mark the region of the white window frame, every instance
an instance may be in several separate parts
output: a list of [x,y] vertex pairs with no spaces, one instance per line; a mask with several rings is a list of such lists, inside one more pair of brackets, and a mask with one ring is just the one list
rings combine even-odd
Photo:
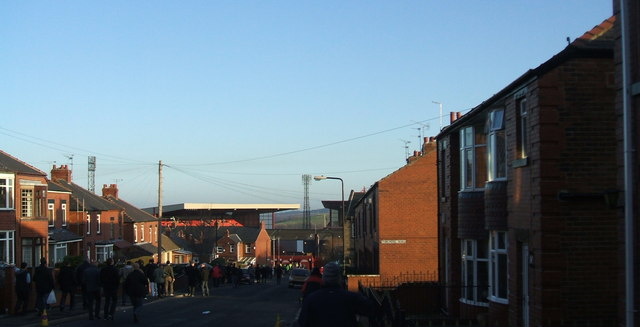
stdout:
[[139,241],[144,242],[145,240],[144,235],[145,233],[144,224],[141,224],[141,240]]
[[50,227],[54,226],[55,222],[55,200],[49,199],[51,200],[47,200],[47,214],[49,222],[49,227]]
[[61,213],[62,217],[61,218],[62,222],[62,226],[67,226],[67,207],[66,200],[62,200],[61,207]]
[[[51,260],[53,264],[63,262],[65,256],[68,254],[67,243],[62,243],[60,244],[55,244],[54,249],[54,256],[53,260]],[[60,256],[58,254],[58,250],[64,250],[64,255]]]
[[0,247],[3,253],[0,253],[0,262],[6,261],[7,264],[15,265],[15,230],[0,230],[0,243],[3,243],[5,245]]
[[109,258],[113,257],[113,246],[112,244],[108,244],[106,245],[97,245],[95,246],[96,252],[96,261],[100,262],[104,262]]
[[224,247],[216,246],[216,252],[219,253],[224,253]]
[[[467,191],[484,190],[484,181],[478,181],[478,171],[479,167],[476,157],[483,152],[479,152],[478,148],[486,147],[486,144],[476,144],[476,126],[467,126],[460,129],[459,133],[460,153],[460,191]],[[467,181],[471,181],[469,186]],[[468,160],[468,156],[470,156],[470,161]],[[470,139],[468,139],[469,134],[470,132]],[[486,160],[486,157],[481,159]],[[483,176],[485,171],[483,169]]]
[[[486,249],[488,245],[486,240],[462,239],[461,255],[462,260],[461,265],[462,269],[461,278],[462,287],[460,301],[467,304],[482,306],[488,306],[488,284],[488,280],[484,281],[487,285],[487,289],[481,289],[480,285],[482,281],[477,280],[481,273],[480,269],[488,269],[489,261],[487,257],[479,257],[479,250],[478,246],[480,245],[485,247],[485,255],[487,255],[488,249]],[[469,266],[471,266],[472,272],[468,272]],[[488,271],[483,274],[488,278]]]
[[517,105],[518,115],[518,123],[519,128],[518,151],[519,149],[518,158],[527,158],[529,154],[529,147],[528,143],[530,137],[528,128],[529,118],[528,106],[527,105],[528,102],[526,97],[524,97],[516,100]]
[[96,232],[97,234],[101,234],[101,214],[96,214]]
[[492,231],[490,234],[490,267],[489,271],[490,281],[490,300],[493,302],[508,304],[508,296],[509,292],[508,285],[508,234],[504,231]]
[[7,205],[0,207],[0,210],[13,210],[15,205],[14,198],[14,192],[13,194],[14,186],[14,182],[15,178],[13,174],[0,174],[0,194],[2,194],[4,198],[3,201]]
[[149,241],[151,244],[153,241],[153,227],[151,226],[149,226]]
[[26,218],[33,218],[35,215],[35,192],[33,187],[22,187],[20,192],[21,196],[20,195],[21,207],[21,217]]
[[252,252],[251,249],[252,251],[251,243],[246,243],[245,246],[245,253],[252,253]]
[[138,228],[137,224],[134,224],[134,242],[138,243]]
[[235,251],[235,244],[229,244],[229,251],[230,253],[234,253]]
[[496,109],[489,113],[487,121],[487,131],[488,135],[487,144],[487,180],[489,181],[506,180],[507,176],[507,155],[506,146],[505,117],[505,113],[504,109]]
[[87,213],[86,226],[87,226],[86,233],[88,235],[92,234],[91,233],[91,217],[90,213]]

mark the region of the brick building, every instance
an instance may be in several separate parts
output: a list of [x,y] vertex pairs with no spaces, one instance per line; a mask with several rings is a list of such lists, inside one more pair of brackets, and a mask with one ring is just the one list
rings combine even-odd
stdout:
[[625,264],[624,268],[619,275],[620,321],[625,322],[624,326],[637,326],[640,322],[638,306],[640,302],[640,289],[637,285],[640,280],[640,268],[638,268],[638,253],[640,253],[640,235],[638,227],[640,223],[640,205],[637,200],[640,193],[640,172],[638,164],[640,160],[640,154],[637,150],[640,140],[640,100],[640,66],[638,58],[640,57],[640,2],[627,0],[613,0],[613,6],[614,14],[619,18],[616,22],[616,53],[615,58],[617,90],[616,112],[617,116],[617,135],[618,181],[617,190],[619,190],[618,213],[620,224],[620,258]]
[[487,320],[490,326],[554,326],[600,322],[601,326],[614,326],[616,321],[618,293],[612,277],[620,270],[617,235],[619,227],[611,190],[616,188],[616,120],[614,109],[615,85],[614,81],[612,17],[577,39],[545,63],[527,72],[490,98],[464,115],[452,114],[452,123],[438,135],[438,153],[440,237],[440,278],[447,286],[442,289],[443,308],[450,316]]
[[372,286],[396,286],[405,282],[437,280],[438,268],[437,190],[436,161],[437,156],[435,138],[426,138],[422,153],[417,152],[407,160],[407,164],[393,173],[375,183],[353,206],[353,244],[355,251],[353,270],[356,274],[348,276],[349,288],[354,290],[358,282]]
[[48,187],[46,173],[0,150],[0,262],[19,266],[21,262],[25,262],[31,267],[39,266],[40,258],[48,257],[47,246],[49,227],[49,220],[47,216],[47,191]]

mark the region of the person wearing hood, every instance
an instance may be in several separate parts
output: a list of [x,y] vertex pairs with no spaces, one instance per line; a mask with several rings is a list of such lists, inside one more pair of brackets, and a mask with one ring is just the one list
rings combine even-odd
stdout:
[[323,282],[323,287],[309,295],[304,299],[301,311],[298,320],[301,327],[310,327],[331,326],[335,327],[344,326],[354,327],[358,326],[357,316],[371,316],[374,312],[374,306],[372,302],[361,294],[345,290],[342,283],[340,268],[338,264],[334,262],[330,262],[324,266],[324,270],[322,278]]
[[311,272],[310,275],[304,283],[301,290],[302,292],[303,299],[307,297],[310,294],[321,288],[323,285],[322,275],[318,267],[314,267]]

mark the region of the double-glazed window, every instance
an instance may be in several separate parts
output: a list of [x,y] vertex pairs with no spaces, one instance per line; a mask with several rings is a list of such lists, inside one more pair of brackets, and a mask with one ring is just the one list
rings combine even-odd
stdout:
[[486,304],[488,296],[488,253],[487,249],[488,245],[486,241],[480,240],[464,239],[462,243],[462,301],[466,303],[475,304]]
[[251,252],[252,246],[251,248],[251,243],[246,243],[245,246],[245,253],[251,253],[252,251]]
[[101,234],[101,214],[96,214],[96,232],[97,234]]
[[134,226],[134,242],[138,243],[138,227],[135,223]]
[[493,301],[506,303],[508,299],[507,273],[508,269],[507,244],[507,233],[503,231],[492,231],[490,235],[490,253],[491,299]]
[[507,164],[506,157],[506,143],[504,123],[504,110],[502,109],[491,111],[488,116],[486,128],[488,135],[487,163],[488,167],[488,173],[487,180],[490,181],[504,179],[506,178],[506,168]]
[[528,144],[529,140],[529,116],[527,103],[527,99],[523,97],[516,100],[517,134],[517,152],[518,158],[528,158],[529,146]]
[[229,251],[230,253],[234,253],[235,251],[235,245],[233,244],[229,244]]
[[113,245],[96,245],[96,260],[99,262],[105,262],[108,258],[112,257],[113,251]]
[[91,218],[90,214],[87,214],[86,219],[86,234],[89,235],[91,234]]
[[47,205],[47,215],[49,223],[49,226],[54,226],[55,218],[55,200],[51,199],[49,199]]
[[14,196],[13,192],[14,186],[14,176],[11,174],[0,174],[0,210],[13,209],[14,207]]
[[61,214],[62,226],[66,226],[67,224],[67,205],[66,200],[62,200],[61,205]]
[[21,216],[24,218],[30,218],[34,217],[34,190],[30,188],[22,188],[21,191]]
[[460,166],[461,190],[470,190],[483,189],[486,181],[486,136],[483,131],[477,132],[477,128],[471,126],[460,129]]
[[15,264],[14,255],[14,231],[0,231],[0,261],[9,264]]

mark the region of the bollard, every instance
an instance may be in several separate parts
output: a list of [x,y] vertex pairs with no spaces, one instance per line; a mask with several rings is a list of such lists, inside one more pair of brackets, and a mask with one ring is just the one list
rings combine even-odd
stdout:
[[49,326],[48,317],[47,313],[46,308],[44,308],[41,317],[41,326],[45,327],[48,326]]

